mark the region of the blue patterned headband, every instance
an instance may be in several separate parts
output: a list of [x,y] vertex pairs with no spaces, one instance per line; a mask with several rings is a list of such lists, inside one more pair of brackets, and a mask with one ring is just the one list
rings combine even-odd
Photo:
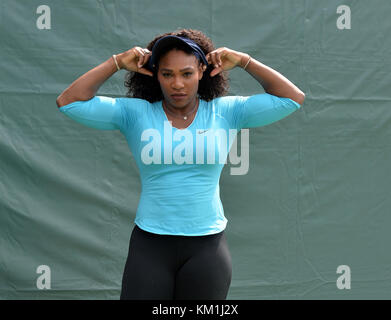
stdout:
[[181,43],[187,45],[192,51],[194,55],[208,67],[208,63],[205,55],[201,48],[192,40],[186,38],[173,35],[169,35],[159,39],[154,45],[152,49],[152,55],[149,60],[148,63],[150,69],[153,70],[155,69],[157,62],[157,58],[160,54],[163,49],[167,47],[177,43]]

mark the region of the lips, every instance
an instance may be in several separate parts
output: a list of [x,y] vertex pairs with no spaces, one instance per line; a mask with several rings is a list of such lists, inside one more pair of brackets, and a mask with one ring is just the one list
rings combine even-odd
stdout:
[[185,98],[186,96],[186,94],[175,94],[170,96],[172,97],[172,98],[176,100]]

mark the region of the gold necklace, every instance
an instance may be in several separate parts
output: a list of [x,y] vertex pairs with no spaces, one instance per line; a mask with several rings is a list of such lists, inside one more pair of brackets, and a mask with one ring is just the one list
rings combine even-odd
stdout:
[[[197,104],[197,100],[196,98],[195,104],[192,110],[183,116],[184,115],[179,116],[179,118],[182,118],[182,116],[184,120],[187,120],[188,119],[188,115],[189,115],[194,112],[195,108],[196,109]],[[166,110],[173,116],[178,118],[178,115],[177,115],[170,110],[166,107],[164,101],[162,101],[162,104],[165,109]]]

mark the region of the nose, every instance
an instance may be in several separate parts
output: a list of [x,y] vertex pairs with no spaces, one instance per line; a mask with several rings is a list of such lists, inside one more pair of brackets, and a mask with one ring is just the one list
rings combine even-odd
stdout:
[[181,76],[175,76],[174,75],[173,80],[171,84],[172,88],[178,90],[182,89],[184,86],[184,85],[180,77]]

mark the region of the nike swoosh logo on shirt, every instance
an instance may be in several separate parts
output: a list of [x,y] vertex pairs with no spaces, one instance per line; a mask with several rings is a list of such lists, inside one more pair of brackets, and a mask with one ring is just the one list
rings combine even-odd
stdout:
[[205,129],[207,130],[200,130],[199,129],[198,134],[201,134],[209,130],[210,129]]

